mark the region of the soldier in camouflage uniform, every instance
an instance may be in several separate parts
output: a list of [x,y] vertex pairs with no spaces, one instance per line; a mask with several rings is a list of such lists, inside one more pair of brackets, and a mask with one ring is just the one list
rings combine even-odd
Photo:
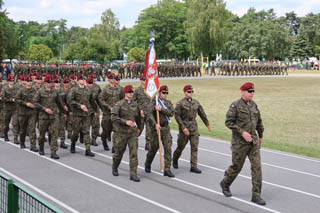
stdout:
[[201,173],[201,170],[197,168],[198,151],[199,137],[198,127],[196,119],[197,113],[207,127],[210,132],[211,130],[210,126],[206,115],[200,103],[196,100],[192,98],[193,92],[192,85],[186,85],[183,90],[184,90],[185,98],[181,99],[176,105],[175,112],[175,118],[179,126],[178,142],[178,146],[175,151],[173,155],[173,167],[177,169],[178,167],[178,160],[181,155],[183,150],[190,139],[191,155],[190,159],[191,165],[190,172]]
[[[93,113],[96,117],[98,114],[98,109],[91,90],[90,90],[85,86],[86,80],[83,74],[78,75],[78,86],[72,88],[67,98],[68,102],[72,109],[72,115],[73,131],[71,139],[71,145],[70,152],[75,154],[75,146],[78,139],[80,133],[82,133],[86,149],[85,155],[91,157],[96,156],[90,151],[91,141],[89,135],[91,120],[91,116]],[[90,108],[94,111],[89,111]]]
[[[170,124],[170,119],[174,114],[174,108],[171,101],[167,100],[168,92],[168,87],[164,85],[160,87],[159,94],[159,100],[160,104],[158,106],[155,98],[149,105],[149,111],[147,114],[147,120],[150,124],[152,135],[151,147],[147,154],[145,165],[145,171],[150,174],[151,170],[151,165],[154,158],[159,148],[158,135],[158,131],[160,131],[161,139],[164,149],[164,157],[165,161],[164,176],[174,177],[174,174],[170,171],[172,154],[171,150],[172,142],[172,135],[171,137],[169,122]],[[157,111],[159,111],[159,125],[157,122]]]
[[[141,114],[146,114],[146,113],[148,109],[147,109],[151,101],[144,91],[146,78],[145,76],[141,75],[140,78],[140,84],[141,84],[134,92],[133,100],[137,102],[140,110]],[[146,139],[145,150],[149,150],[150,149],[151,139],[151,134],[150,127],[148,122],[146,122],[146,115],[142,124],[142,130],[144,127],[144,123],[146,126]]]
[[35,152],[39,152],[36,146],[36,136],[35,127],[33,124],[33,118],[35,105],[33,103],[33,98],[36,92],[36,91],[32,86],[32,79],[29,75],[25,80],[26,80],[26,87],[21,87],[16,96],[16,101],[18,104],[18,116],[20,127],[20,145],[21,149],[26,148],[25,143],[26,134],[28,133],[30,138],[30,150]]
[[252,100],[254,95],[254,84],[247,82],[240,87],[242,98],[236,101],[231,104],[227,113],[225,123],[228,128],[232,130],[232,143],[231,147],[232,153],[232,164],[225,172],[224,178],[220,184],[223,194],[227,197],[232,196],[230,189],[230,186],[240,172],[245,162],[247,155],[251,163],[252,185],[252,202],[256,203],[260,205],[266,205],[265,201],[261,198],[262,176],[261,167],[260,148],[262,140],[264,128],[262,122],[260,112],[255,102]]
[[5,141],[9,141],[8,134],[10,122],[12,118],[12,129],[14,136],[14,142],[15,144],[19,144],[18,137],[19,131],[19,127],[16,108],[16,101],[15,97],[17,92],[19,88],[14,83],[14,78],[10,73],[7,78],[7,85],[2,88],[1,95],[3,103],[3,114],[4,124],[3,129],[4,137]]
[[113,156],[112,174],[118,177],[118,168],[121,162],[122,158],[128,144],[129,149],[130,161],[129,165],[130,167],[130,180],[137,182],[141,181],[137,175],[138,159],[138,137],[141,133],[142,130],[141,125],[141,119],[140,112],[138,107],[138,103],[132,100],[133,96],[133,87],[130,85],[125,86],[123,91],[125,95],[124,99],[115,104],[111,112],[111,119],[115,127],[114,132],[115,146],[115,152]]
[[56,153],[58,149],[57,141],[59,128],[59,112],[65,112],[65,109],[61,100],[61,98],[57,92],[57,91],[52,88],[52,75],[47,75],[44,81],[45,83],[44,87],[39,90],[36,94],[34,98],[34,102],[35,106],[39,111],[39,131],[40,133],[38,141],[39,145],[39,154],[44,155],[44,147],[45,135],[48,131],[51,153],[51,158],[55,159],[59,159],[59,157]]
[[4,136],[3,130],[4,126],[4,119],[3,115],[4,117],[3,110],[3,104],[1,95],[2,87],[3,87],[2,82],[2,78],[0,75],[0,137],[3,138]]

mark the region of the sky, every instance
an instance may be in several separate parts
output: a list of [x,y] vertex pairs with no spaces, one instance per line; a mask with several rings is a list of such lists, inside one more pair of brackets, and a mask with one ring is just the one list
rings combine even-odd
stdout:
[[[4,0],[4,4],[3,9],[6,9],[9,17],[15,21],[36,21],[40,23],[45,23],[49,20],[57,20],[62,18],[67,20],[67,25],[70,29],[71,26],[79,26],[89,28],[95,24],[101,23],[100,18],[102,14],[106,9],[110,8],[119,20],[121,26],[132,27],[137,19],[141,11],[153,4],[157,4],[157,0]],[[297,0],[257,0],[253,1],[247,0],[225,0],[227,9],[240,16],[246,13],[249,8],[253,6],[257,10],[267,10],[273,8],[277,15],[277,16],[281,16],[288,12],[294,11],[299,16],[303,16],[311,12],[316,13],[320,13],[320,0],[309,0],[305,1]]]

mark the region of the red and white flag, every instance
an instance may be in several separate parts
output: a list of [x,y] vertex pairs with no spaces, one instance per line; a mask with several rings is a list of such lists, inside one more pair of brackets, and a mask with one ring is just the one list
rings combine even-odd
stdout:
[[144,75],[146,78],[145,89],[145,93],[151,98],[155,97],[154,96],[157,92],[160,86],[158,74],[156,58],[156,54],[154,46],[155,40],[152,34],[152,39],[151,37],[150,42],[148,50],[146,54],[145,66],[144,71]]

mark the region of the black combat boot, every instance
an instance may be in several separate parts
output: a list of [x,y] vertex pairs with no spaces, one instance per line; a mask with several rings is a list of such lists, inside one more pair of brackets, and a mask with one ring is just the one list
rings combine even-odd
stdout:
[[69,131],[67,137],[69,139],[71,139],[71,133]]
[[70,152],[73,153],[77,152],[75,150],[75,145],[76,143],[75,142],[71,142]]
[[0,132],[0,138],[4,138],[4,136],[3,132]]
[[91,144],[93,146],[98,146],[97,141],[96,143],[96,139],[92,139]]
[[147,173],[151,173],[151,166],[146,164],[145,162],[145,172]]
[[17,136],[15,136],[14,139],[14,144],[20,144],[20,143]]
[[112,153],[115,153],[115,149],[113,145],[112,149]]
[[102,141],[103,145],[105,151],[109,151],[110,150],[106,140],[105,139]]
[[60,143],[60,147],[63,149],[67,149],[68,148],[64,141],[61,141]]
[[24,141],[21,141],[20,146],[21,149],[25,149],[26,148],[25,143]]
[[195,166],[196,167],[191,167],[190,169],[190,173],[191,172],[199,174],[201,173],[201,170],[199,169]]
[[164,176],[167,176],[171,178],[175,177],[175,176],[169,169],[168,171],[164,171]]
[[113,176],[119,176],[118,169],[117,168],[113,168],[112,171]]
[[260,205],[266,205],[266,202],[259,196],[252,196],[252,201],[251,199],[252,202],[257,204]]
[[36,147],[36,146],[32,147],[29,149],[34,152],[38,152],[39,151]]
[[229,186],[226,186],[223,180],[220,182],[221,190],[222,188],[222,193],[227,197],[231,197],[232,195],[231,191],[230,190]]
[[130,180],[134,181],[135,182],[140,182],[140,180],[138,176],[136,175],[132,175],[134,176],[130,176]]
[[85,154],[86,156],[93,157],[95,156],[95,154],[91,152],[90,148],[87,148]]
[[82,145],[84,142],[83,138],[83,134],[81,132],[80,135],[80,139],[79,140]]
[[172,163],[173,168],[178,169],[178,161],[177,160],[173,160]]
[[111,142],[111,136],[112,135],[108,136],[107,140],[110,142]]
[[45,155],[44,149],[44,145],[39,145],[39,154],[41,155]]
[[8,134],[6,132],[4,135],[4,139],[7,143],[8,142],[10,141],[8,137]]
[[55,153],[57,152],[52,152],[51,154],[51,158],[55,159],[59,159],[59,156]]

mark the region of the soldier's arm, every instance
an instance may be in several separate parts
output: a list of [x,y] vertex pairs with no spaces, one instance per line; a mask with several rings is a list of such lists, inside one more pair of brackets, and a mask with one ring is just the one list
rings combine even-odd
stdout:
[[228,128],[241,134],[245,131],[242,129],[237,125],[236,126],[237,109],[235,105],[233,104],[231,104],[228,111],[227,111],[225,124]]
[[167,101],[166,105],[167,109],[163,108],[161,108],[161,113],[162,113],[168,117],[172,117],[174,114],[174,108],[171,102],[172,101]]
[[34,104],[36,109],[44,111],[46,110],[46,107],[45,107],[40,104],[41,96],[40,91],[38,91],[34,97],[33,100]]
[[207,127],[210,125],[208,120],[207,117],[207,116],[201,104],[199,102],[198,110],[198,114],[203,122]]
[[123,124],[126,124],[126,120],[121,118],[120,115],[120,106],[119,101],[118,104],[117,102],[113,108],[112,107],[111,114],[111,121],[114,122],[118,121],[119,122]]
[[22,97],[22,89],[19,89],[15,97],[17,103],[22,105],[26,105],[27,102],[24,101]]
[[65,110],[64,105],[65,107],[65,104],[62,99],[60,95],[59,94],[58,92],[55,100],[55,101],[58,107],[59,111],[65,114],[67,113]]
[[99,101],[102,108],[108,108],[110,111],[112,107],[108,104],[107,103],[105,99],[107,95],[108,94],[104,94],[106,93],[105,91],[107,90],[102,90],[102,91],[99,95]]
[[264,127],[262,121],[260,112],[257,106],[258,114],[258,120],[257,124],[256,129],[258,133],[259,138],[263,138]]
[[5,89],[3,89],[1,93],[2,101],[7,103],[11,103],[12,102],[12,98],[9,98],[7,94]]
[[181,126],[181,129],[185,129],[186,128],[183,123],[181,116],[182,112],[181,113],[182,109],[181,111],[182,107],[182,105],[179,101],[176,105],[175,109],[175,113],[174,116],[175,114],[175,119],[179,125],[180,128]]
[[99,112],[98,111],[98,106],[96,102],[96,97],[95,99],[93,93],[91,93],[90,98],[90,100],[89,100],[92,107],[95,113]]
[[141,116],[139,108],[138,108],[137,112],[135,116],[135,121],[137,125],[137,127],[140,133],[140,135],[143,130],[144,124],[144,120]]
[[67,98],[67,102],[73,107],[71,108],[76,108],[81,109],[81,104],[76,102],[75,97],[75,90],[76,89],[72,88]]

